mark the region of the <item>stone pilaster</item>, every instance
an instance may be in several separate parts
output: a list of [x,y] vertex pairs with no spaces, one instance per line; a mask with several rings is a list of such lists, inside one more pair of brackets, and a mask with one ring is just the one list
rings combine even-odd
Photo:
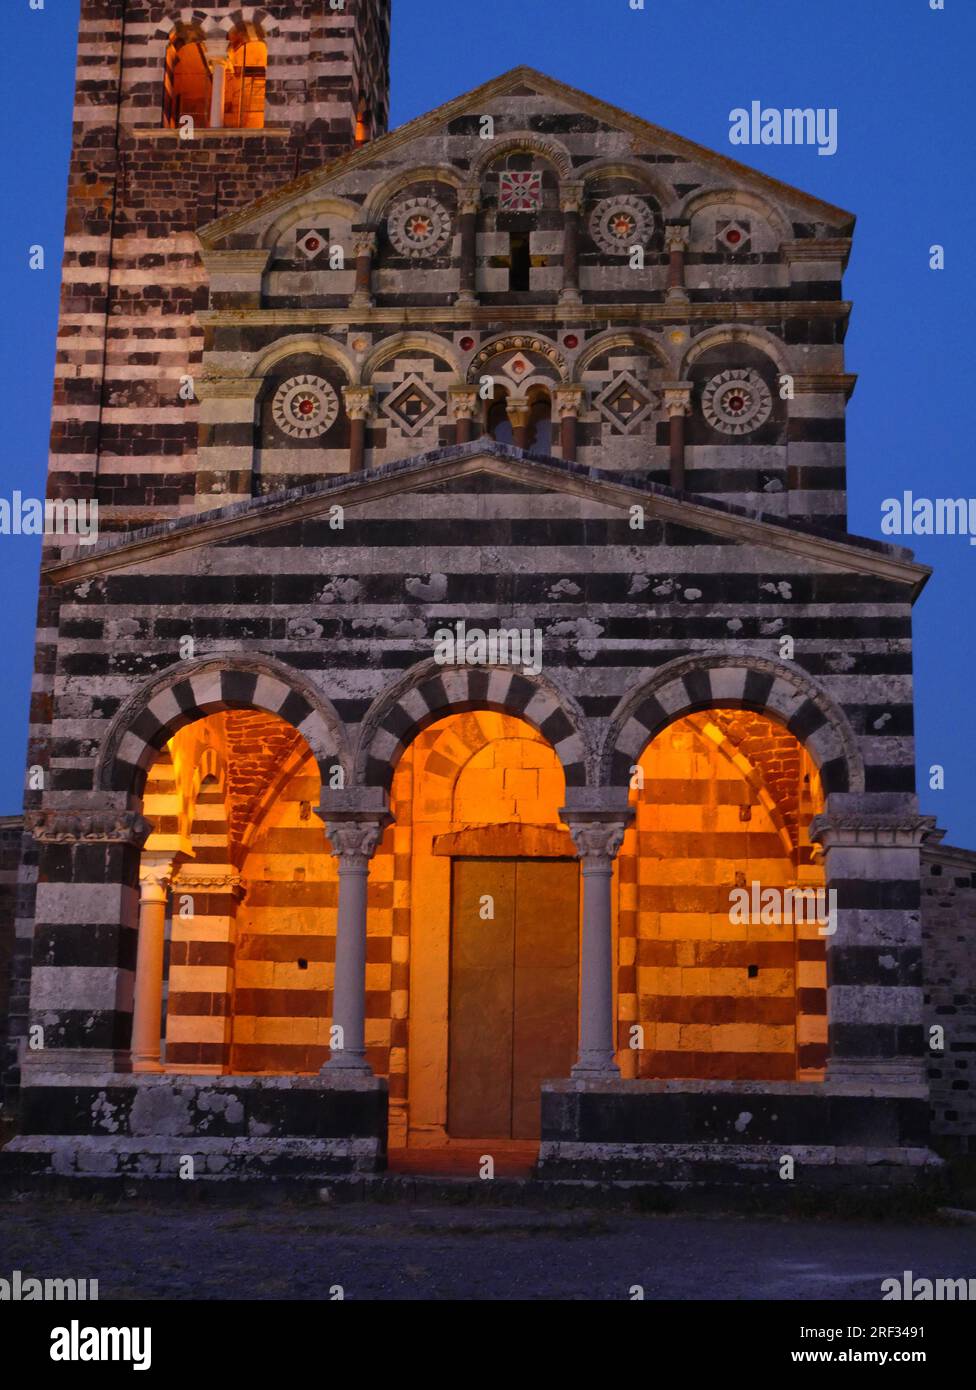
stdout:
[[836,929],[827,939],[828,1080],[922,1086],[925,1082],[920,904],[920,847],[935,827],[934,819],[918,814],[915,798],[880,794],[871,795],[835,794],[829,798],[826,813],[813,819],[809,838],[823,847],[829,903],[836,908]]
[[87,798],[29,814],[29,829],[38,848],[39,864],[29,1022],[40,1045],[29,1046],[24,1055],[24,1070],[115,1071],[128,1067],[139,904],[138,880],[140,852],[153,827],[142,815],[125,807],[125,797],[94,793]]
[[[265,383],[259,378],[226,378],[217,380],[200,380],[195,385],[195,393],[200,402],[199,469],[196,475],[196,505],[198,510],[207,510],[248,498],[252,495],[254,459],[253,434],[258,397]],[[225,442],[228,437],[236,439],[236,443]]]

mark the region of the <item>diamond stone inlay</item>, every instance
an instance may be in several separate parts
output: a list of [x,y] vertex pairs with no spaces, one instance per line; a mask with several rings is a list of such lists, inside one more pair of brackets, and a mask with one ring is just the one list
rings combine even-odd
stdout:
[[381,405],[381,410],[405,435],[414,436],[421,432],[444,408],[445,402],[427,387],[422,378],[412,373],[389,393]]

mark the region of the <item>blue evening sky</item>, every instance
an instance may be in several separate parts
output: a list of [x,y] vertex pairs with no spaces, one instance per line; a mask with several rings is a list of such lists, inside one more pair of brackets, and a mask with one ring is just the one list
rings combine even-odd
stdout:
[[[851,530],[880,537],[880,503],[906,489],[931,497],[976,496],[970,442],[975,401],[972,346],[973,106],[971,97],[976,15],[974,0],[946,0],[942,12],[922,0],[646,0],[642,11],[617,0],[394,0],[392,125],[401,123],[523,62],[857,213],[859,222],[845,292],[856,304],[848,340],[848,368],[861,377],[847,417]],[[7,306],[0,331],[5,408],[0,495],[43,496],[79,0],[47,0],[39,12],[26,0],[4,0],[7,63],[1,92],[3,209],[0,243]],[[937,571],[915,609],[918,764],[922,809],[937,816],[954,843],[976,846],[976,742],[968,732],[972,708],[976,549],[959,537],[915,537],[915,554]],[[0,691],[0,815],[20,809],[39,547],[34,539],[0,535],[0,588],[4,660]],[[776,107],[835,107],[839,117],[839,150],[832,158],[805,147],[729,147],[729,112],[754,100]],[[945,791],[929,791],[929,766],[945,765]],[[946,246],[946,269],[929,269],[929,247]],[[46,270],[28,269],[29,247],[45,247]]]

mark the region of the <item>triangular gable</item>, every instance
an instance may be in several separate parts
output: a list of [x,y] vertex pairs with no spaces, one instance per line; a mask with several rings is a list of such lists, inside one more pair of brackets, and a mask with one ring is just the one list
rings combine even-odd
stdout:
[[225,237],[242,232],[253,221],[308,195],[324,190],[341,175],[374,161],[387,163],[397,150],[468,113],[481,115],[492,100],[526,91],[543,95],[633,135],[637,139],[684,160],[722,171],[736,187],[771,196],[827,223],[840,235],[849,235],[854,227],[855,215],[765,174],[747,165],[676,134],[526,66],[519,66],[403,125],[314,172],[302,176],[243,209],[212,222],[198,231],[204,248],[216,248]]
[[146,565],[154,556],[213,545],[263,531],[279,530],[291,523],[327,515],[333,507],[354,508],[377,498],[449,485],[464,487],[482,477],[492,480],[489,491],[499,478],[535,492],[563,493],[625,509],[640,504],[648,517],[743,544],[797,555],[841,572],[873,574],[882,579],[907,585],[913,598],[920,592],[932,571],[914,561],[910,551],[865,538],[837,537],[821,529],[758,515],[729,504],[687,496],[632,475],[616,474],[527,453],[509,446],[477,441],[386,465],[364,474],[336,476],[298,489],[241,502],[194,517],[182,518],[121,537],[110,537],[44,569],[45,578],[60,584],[122,568]]

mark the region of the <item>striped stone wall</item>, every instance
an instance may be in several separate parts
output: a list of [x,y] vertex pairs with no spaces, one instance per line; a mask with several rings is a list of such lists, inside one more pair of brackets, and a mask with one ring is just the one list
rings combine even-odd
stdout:
[[23,817],[1,817],[0,822],[0,1107],[11,1101],[16,1080],[16,1028],[12,1028],[12,991],[15,987],[14,976],[16,947],[17,883],[23,840]]
[[[976,939],[976,853],[942,844],[934,844],[923,849],[921,906],[923,937],[923,970],[925,985],[925,1017],[934,1132],[947,1150],[971,1152],[976,1134]],[[942,1030],[940,1049],[932,1035],[933,1028]]]

